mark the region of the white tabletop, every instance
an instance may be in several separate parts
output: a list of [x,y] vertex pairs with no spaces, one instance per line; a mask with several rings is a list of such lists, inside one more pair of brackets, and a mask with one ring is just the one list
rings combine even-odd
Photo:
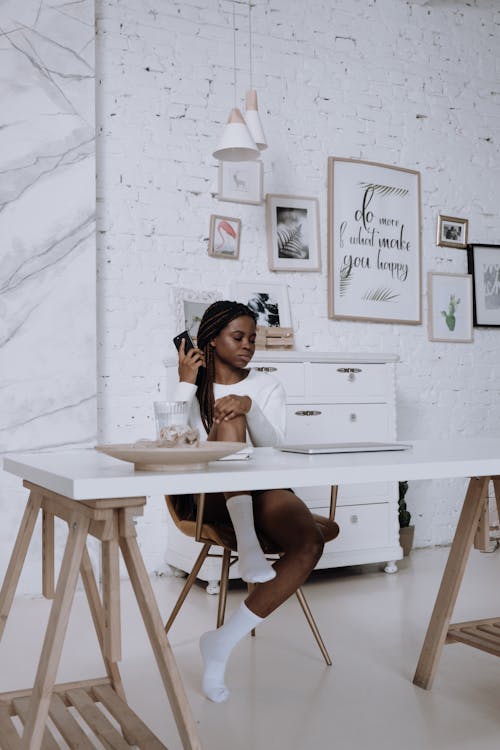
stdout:
[[272,448],[257,448],[249,461],[214,461],[203,470],[162,473],[134,471],[133,465],[107,456],[90,449],[78,451],[16,454],[4,458],[4,470],[38,485],[77,500],[197,492],[251,490],[280,487],[293,487],[335,484],[356,484],[371,481],[389,481],[500,475],[500,439],[479,439],[412,441],[412,449],[397,452],[320,455],[311,456],[280,452]]

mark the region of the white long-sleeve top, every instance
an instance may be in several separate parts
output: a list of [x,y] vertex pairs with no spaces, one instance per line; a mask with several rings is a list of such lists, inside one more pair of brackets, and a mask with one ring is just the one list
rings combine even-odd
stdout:
[[[281,383],[269,374],[250,369],[246,378],[236,384],[226,385],[214,383],[214,396],[216,400],[228,395],[249,396],[252,402],[251,408],[246,416],[249,441],[256,447],[262,447],[279,445],[284,440],[286,421],[285,392]],[[200,436],[207,435],[201,419],[198,399],[196,397],[197,386],[193,384],[182,381],[178,383],[175,395],[175,401],[189,401],[189,423],[191,427],[200,429]]]

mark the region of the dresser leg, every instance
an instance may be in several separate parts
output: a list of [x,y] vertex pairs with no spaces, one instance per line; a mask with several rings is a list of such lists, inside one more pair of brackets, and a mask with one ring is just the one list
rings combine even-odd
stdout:
[[398,573],[398,569],[397,564],[395,560],[392,560],[387,562],[386,566],[384,568],[384,572],[388,574]]

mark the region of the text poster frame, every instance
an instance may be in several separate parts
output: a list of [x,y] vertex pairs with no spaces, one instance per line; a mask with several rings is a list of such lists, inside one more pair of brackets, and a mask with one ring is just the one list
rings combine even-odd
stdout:
[[328,318],[416,325],[422,323],[421,288],[421,220],[420,175],[418,171],[367,161],[335,157],[328,157]]

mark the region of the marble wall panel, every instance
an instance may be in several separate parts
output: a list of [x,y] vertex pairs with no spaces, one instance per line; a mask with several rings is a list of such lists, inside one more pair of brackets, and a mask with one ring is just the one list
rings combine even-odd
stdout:
[[[60,0],[4,0],[0,5],[0,258],[0,453],[93,445],[96,435],[96,313],[95,212],[95,88],[94,0],[68,3]],[[0,524],[0,578],[5,569],[25,496],[19,482],[0,471],[0,512],[7,523]],[[40,590],[29,563],[20,589]]]

